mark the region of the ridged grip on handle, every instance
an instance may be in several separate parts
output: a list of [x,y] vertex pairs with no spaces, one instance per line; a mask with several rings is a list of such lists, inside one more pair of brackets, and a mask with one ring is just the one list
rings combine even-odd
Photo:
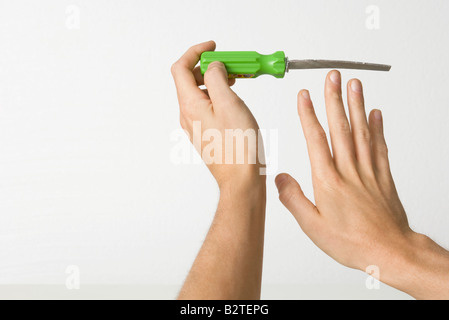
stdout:
[[263,55],[253,51],[210,51],[202,53],[200,63],[203,76],[212,61],[218,61],[223,62],[227,70],[229,78],[255,78],[264,74],[268,74],[278,78],[283,78],[286,70],[286,63],[285,54],[282,50],[270,55]]

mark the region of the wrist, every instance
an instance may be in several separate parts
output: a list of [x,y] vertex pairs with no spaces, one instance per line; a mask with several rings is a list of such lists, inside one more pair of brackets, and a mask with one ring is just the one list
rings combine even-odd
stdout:
[[381,272],[380,276],[382,281],[408,294],[417,299],[449,299],[449,252],[441,247],[428,237],[424,235],[413,232],[407,238],[406,243],[397,255],[397,259],[392,259],[392,263],[388,263],[384,274]]
[[[252,179],[228,179],[225,183],[219,184],[220,194],[220,202],[227,204],[227,206],[233,207],[241,209],[246,208],[247,212],[251,213],[252,212],[259,214],[265,212],[266,200],[266,180],[265,176],[259,176]],[[237,212],[237,210],[230,210],[230,212]]]
[[265,191],[266,187],[266,176],[259,173],[259,169],[255,170],[243,170],[231,173],[227,173],[220,177],[216,177],[217,183],[221,193],[237,193],[248,192],[252,193],[254,191],[260,192]]
[[224,183],[219,184],[220,198],[230,198],[234,201],[238,201],[241,200],[245,202],[259,202],[266,199],[266,177],[249,180],[241,179],[231,179]]

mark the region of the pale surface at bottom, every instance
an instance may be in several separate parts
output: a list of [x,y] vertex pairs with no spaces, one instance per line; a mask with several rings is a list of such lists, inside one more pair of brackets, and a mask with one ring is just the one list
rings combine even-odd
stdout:
[[[146,300],[157,299],[168,300],[175,299],[179,290],[179,286],[169,285],[88,285],[82,286],[78,289],[69,290],[65,286],[57,285],[0,285],[0,300],[17,299],[63,299],[114,299],[142,299]],[[273,300],[304,300],[313,299],[364,300],[377,299],[395,300],[412,299],[408,295],[385,285],[381,284],[379,289],[367,289],[361,286],[329,285],[270,285],[268,284],[263,287],[262,294],[262,299]]]

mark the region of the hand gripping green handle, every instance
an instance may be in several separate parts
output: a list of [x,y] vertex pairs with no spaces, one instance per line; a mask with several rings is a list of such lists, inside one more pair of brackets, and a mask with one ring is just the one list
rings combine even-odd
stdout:
[[263,55],[253,51],[209,51],[202,53],[200,61],[201,69],[201,73],[204,75],[210,63],[214,61],[219,61],[223,63],[227,69],[229,78],[255,78],[264,74],[268,74],[278,78],[283,78],[286,70],[286,59],[285,54],[282,50],[270,55]]

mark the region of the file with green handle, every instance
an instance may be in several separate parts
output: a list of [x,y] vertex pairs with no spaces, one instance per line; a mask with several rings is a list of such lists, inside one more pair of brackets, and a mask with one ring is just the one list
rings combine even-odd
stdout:
[[229,78],[256,78],[261,75],[267,74],[282,79],[289,70],[298,69],[330,69],[334,68],[339,69],[351,69],[381,71],[389,71],[392,67],[388,65],[349,61],[331,60],[289,60],[283,51],[278,51],[269,55],[260,54],[254,51],[210,51],[201,53],[200,66],[203,76],[212,61],[219,61],[223,63],[227,69]]

